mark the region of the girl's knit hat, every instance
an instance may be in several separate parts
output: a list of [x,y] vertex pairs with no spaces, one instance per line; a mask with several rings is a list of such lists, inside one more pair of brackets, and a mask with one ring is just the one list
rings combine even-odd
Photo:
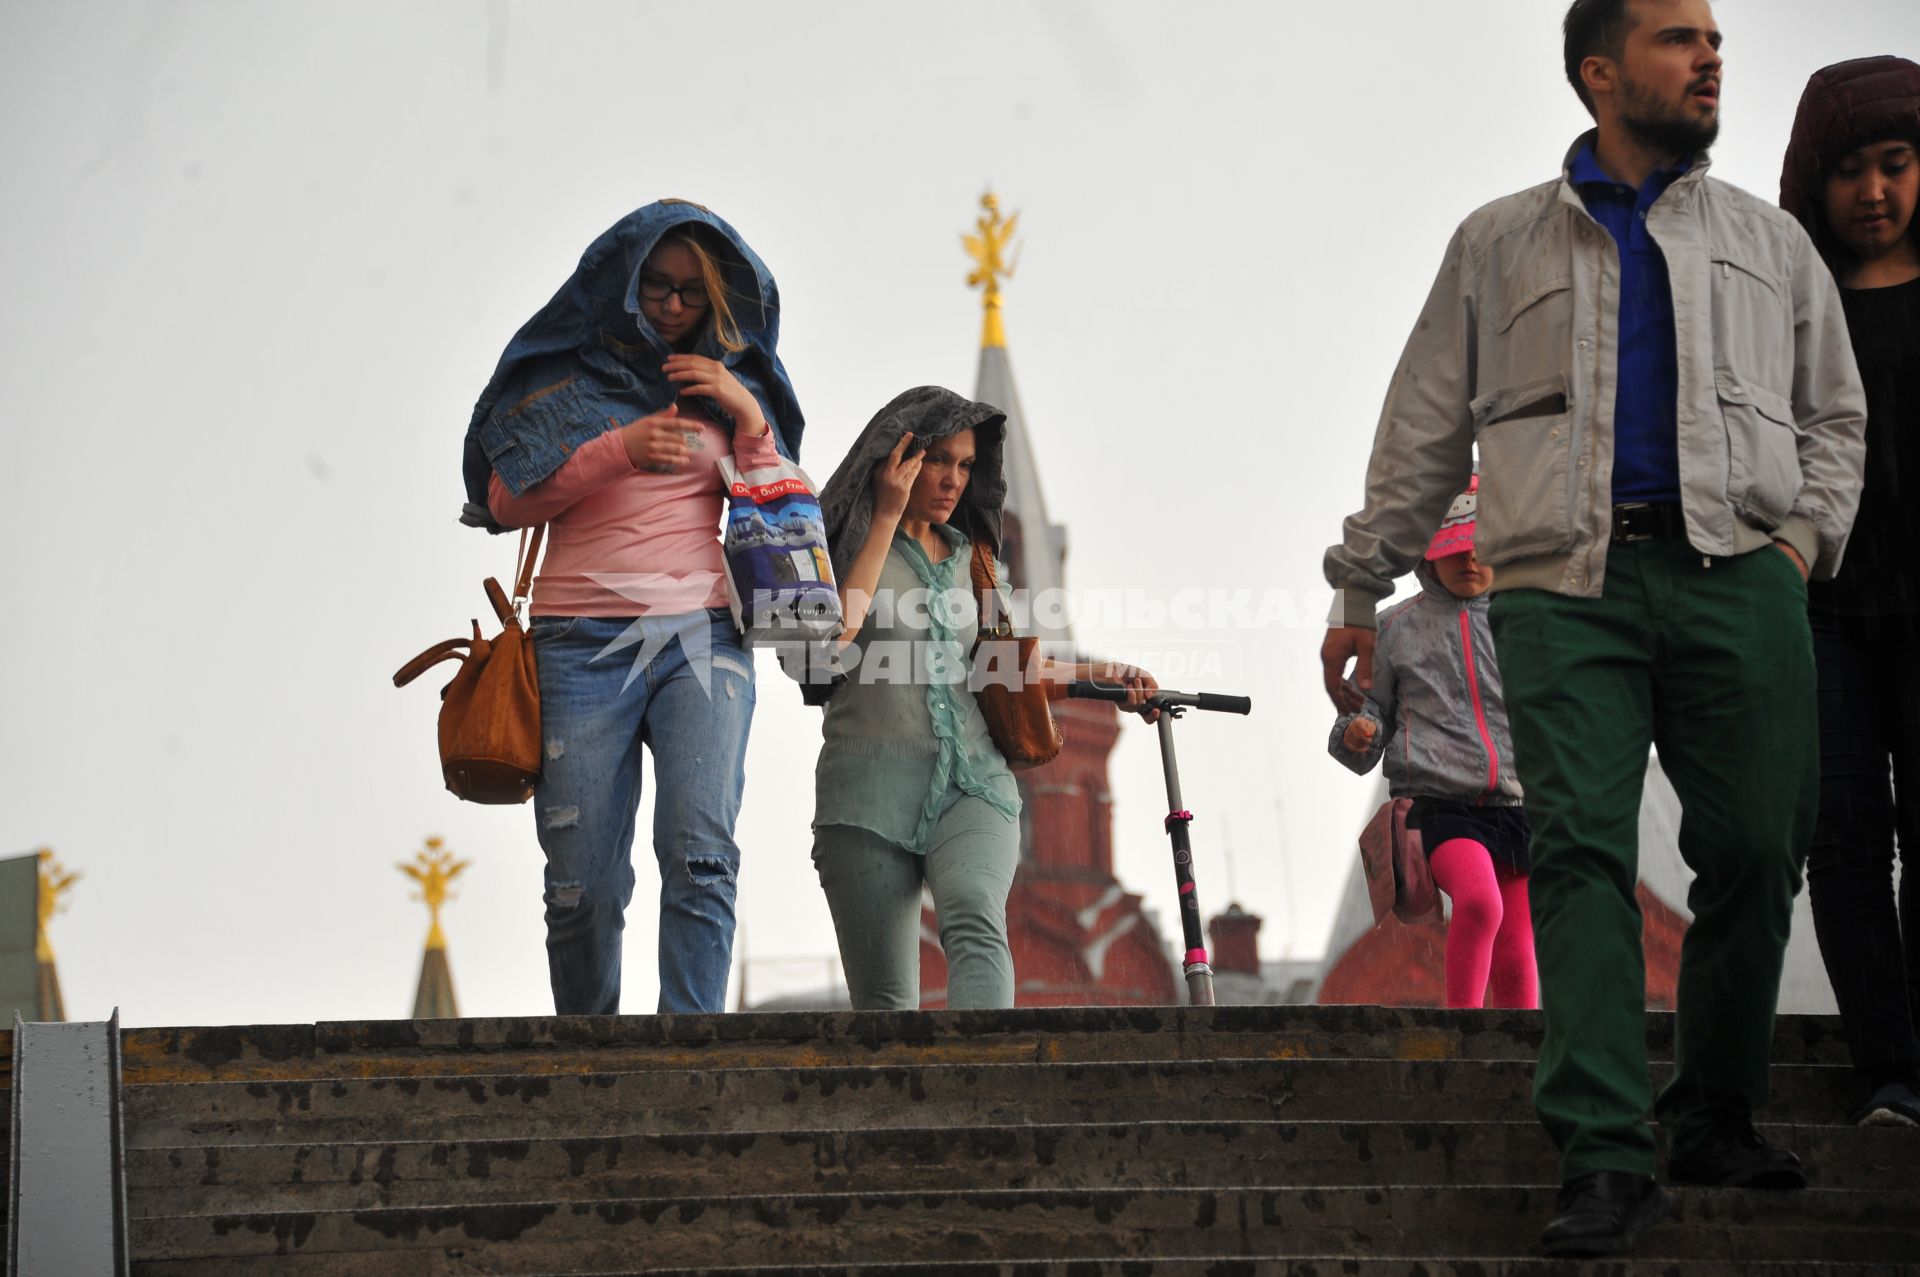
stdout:
[[1430,561],[1473,550],[1477,510],[1477,494],[1479,477],[1476,473],[1470,480],[1468,487],[1455,498],[1423,557]]

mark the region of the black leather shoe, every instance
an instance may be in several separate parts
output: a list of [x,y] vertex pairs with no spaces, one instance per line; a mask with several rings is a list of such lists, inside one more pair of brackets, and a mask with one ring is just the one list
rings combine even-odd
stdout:
[[1800,1161],[1792,1152],[1767,1143],[1748,1122],[1718,1127],[1696,1150],[1670,1159],[1668,1179],[1675,1184],[1778,1190],[1805,1189],[1808,1179]]
[[1558,1213],[1541,1234],[1541,1246],[1546,1255],[1561,1257],[1604,1256],[1626,1254],[1642,1234],[1666,1216],[1666,1200],[1652,1176],[1602,1170],[1579,1176],[1563,1185],[1558,1201]]

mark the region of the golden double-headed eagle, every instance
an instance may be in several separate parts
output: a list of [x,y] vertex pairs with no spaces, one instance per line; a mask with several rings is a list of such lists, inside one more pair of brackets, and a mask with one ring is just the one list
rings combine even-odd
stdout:
[[429,907],[431,923],[426,948],[445,948],[445,942],[440,920],[441,908],[451,898],[447,887],[471,862],[455,860],[453,853],[445,848],[443,838],[427,837],[425,849],[417,853],[413,863],[401,862],[396,866],[420,886],[420,894],[414,898],[425,903]]
[[43,848],[38,851],[39,887],[37,901],[36,958],[41,963],[50,963],[55,959],[47,935],[48,924],[55,913],[65,908],[62,897],[82,875],[76,871],[70,871],[63,868],[50,849]]
[[1002,220],[996,195],[989,191],[981,198],[982,215],[976,219],[977,235],[962,235],[964,247],[976,264],[976,269],[969,274],[967,281],[970,287],[986,286],[990,305],[998,302],[998,282],[1001,277],[1012,278],[1017,267],[1017,252],[1011,261],[1005,260],[1004,255],[1016,232],[1019,216],[1018,211]]
[[966,278],[969,287],[984,287],[983,302],[985,312],[983,346],[1003,346],[1004,340],[1000,317],[1001,299],[1000,280],[1012,278],[1017,267],[1018,255],[1017,250],[1009,257],[1007,253],[1017,229],[1018,212],[1002,219],[997,196],[990,191],[981,197],[982,214],[975,220],[976,234],[962,234],[963,246],[976,265]]

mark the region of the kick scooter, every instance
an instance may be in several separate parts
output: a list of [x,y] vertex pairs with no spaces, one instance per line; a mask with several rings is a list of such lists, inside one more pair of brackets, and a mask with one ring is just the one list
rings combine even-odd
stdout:
[[[1205,944],[1192,864],[1193,859],[1188,827],[1194,815],[1183,807],[1172,729],[1174,723],[1188,708],[1245,715],[1251,712],[1251,698],[1210,693],[1193,693],[1159,689],[1141,710],[1159,709],[1158,733],[1169,811],[1163,824],[1171,842],[1185,949],[1183,972],[1189,988],[1190,1005],[1214,1006],[1213,974]],[[1068,686],[1069,697],[1107,701],[1124,705],[1128,695],[1126,688],[1076,680]]]

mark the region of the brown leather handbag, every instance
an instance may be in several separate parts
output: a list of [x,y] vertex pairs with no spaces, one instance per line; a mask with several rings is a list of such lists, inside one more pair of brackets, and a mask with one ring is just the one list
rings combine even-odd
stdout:
[[487,578],[483,587],[504,629],[491,641],[482,637],[478,620],[473,621],[473,636],[439,642],[405,664],[392,678],[402,688],[430,668],[448,659],[461,662],[451,682],[443,690],[438,726],[439,747],[446,788],[462,800],[490,804],[518,804],[531,798],[541,767],[540,697],[533,641],[521,625],[518,608],[528,594],[545,527],[523,534],[514,594],[510,601],[494,578]]
[[1063,740],[1051,713],[1047,685],[1038,678],[1039,640],[1034,636],[1015,636],[1008,618],[993,622],[999,611],[993,554],[982,541],[973,541],[970,572],[980,611],[980,633],[973,652],[974,688],[992,739],[1013,770],[1024,770],[1046,765],[1059,754]]

